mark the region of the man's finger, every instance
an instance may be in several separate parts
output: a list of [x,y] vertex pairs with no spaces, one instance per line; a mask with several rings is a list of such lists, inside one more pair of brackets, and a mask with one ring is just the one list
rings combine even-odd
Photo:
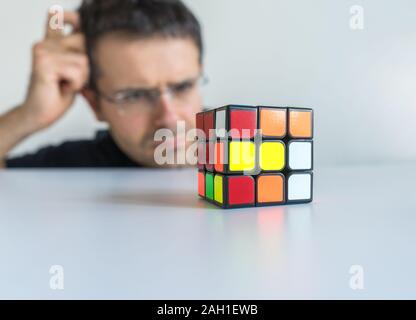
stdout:
[[79,67],[79,65],[75,64],[68,63],[61,67],[59,71],[60,83],[66,83],[68,88],[73,92],[78,92],[83,89],[86,85],[88,80],[88,72],[84,69]]
[[68,36],[63,37],[59,39],[59,46],[64,50],[66,50],[80,53],[84,53],[86,52],[85,47],[85,39],[84,35],[80,33],[75,33],[77,34],[72,34]]
[[83,73],[88,74],[89,72],[88,58],[85,55],[76,53],[67,53],[65,54],[59,54],[61,55],[55,57],[56,61],[56,65],[59,66],[57,70],[59,72],[61,68],[66,67],[64,66],[70,65],[79,68],[82,72]]
[[46,32],[45,39],[58,38],[64,36],[64,28],[66,24],[72,26],[73,32],[77,32],[80,28],[79,21],[79,16],[77,12],[73,11],[61,11],[58,7],[53,11],[54,7],[48,12],[48,16],[46,28]]
[[71,25],[73,29],[73,32],[78,32],[80,29],[80,23],[79,16],[78,12],[74,11],[65,11],[64,14],[64,18],[65,24]]

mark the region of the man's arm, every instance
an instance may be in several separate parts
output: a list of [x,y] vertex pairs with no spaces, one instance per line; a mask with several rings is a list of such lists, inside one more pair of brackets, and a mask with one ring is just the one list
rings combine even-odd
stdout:
[[64,115],[73,103],[76,94],[82,90],[86,84],[89,76],[88,59],[85,52],[84,36],[79,32],[78,14],[74,12],[65,12],[64,17],[65,24],[70,24],[73,28],[73,33],[69,35],[64,35],[62,30],[52,30],[49,24],[50,15],[46,24],[46,34],[44,39],[33,46],[32,71],[29,89],[24,103],[0,117],[0,167],[4,167],[7,155],[17,144],[30,135],[51,125]]
[[0,168],[5,168],[5,159],[10,150],[11,150],[19,143],[25,138],[39,130],[40,126],[36,124],[36,122],[32,120],[30,116],[27,112],[25,107],[20,106],[13,109],[0,117]]

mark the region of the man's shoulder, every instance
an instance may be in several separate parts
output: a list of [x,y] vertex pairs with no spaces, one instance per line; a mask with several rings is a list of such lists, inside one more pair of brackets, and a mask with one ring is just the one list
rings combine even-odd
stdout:
[[32,154],[28,154],[23,156],[9,159],[6,160],[6,166],[10,168],[15,167],[43,167],[48,168],[55,167],[61,167],[65,168],[74,167],[134,167],[138,165],[128,158],[117,146],[108,130],[99,130],[93,139],[67,141],[58,145],[45,147]]

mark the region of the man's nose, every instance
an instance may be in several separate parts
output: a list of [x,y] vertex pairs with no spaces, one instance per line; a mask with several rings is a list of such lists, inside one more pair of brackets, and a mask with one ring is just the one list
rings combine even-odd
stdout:
[[179,120],[174,100],[172,96],[169,92],[165,92],[160,95],[157,103],[156,122],[156,126],[163,127],[169,127],[176,126],[177,121]]

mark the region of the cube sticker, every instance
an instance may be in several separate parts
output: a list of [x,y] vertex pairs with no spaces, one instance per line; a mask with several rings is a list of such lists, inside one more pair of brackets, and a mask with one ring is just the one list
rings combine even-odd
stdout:
[[287,120],[286,122],[287,114],[287,108],[281,108],[259,107],[259,129],[261,129],[263,137],[276,138],[281,138],[285,137],[287,130]]
[[206,142],[204,141],[199,141],[198,139],[197,146],[197,166],[199,170],[201,170],[205,169],[206,157]]
[[[215,110],[215,137],[219,139],[224,139],[229,137],[236,139],[248,140],[253,138],[257,128],[257,109],[252,107],[237,105],[229,105]],[[207,131],[206,133],[207,137],[208,135]]]
[[230,126],[231,138],[242,138],[242,139],[246,138],[250,139],[254,137],[255,132],[257,128],[257,110],[249,109],[235,109],[233,108],[229,110]]
[[250,141],[240,141],[224,140],[220,140],[215,142],[214,153],[214,165],[215,172],[223,173],[227,173],[241,174],[245,172],[255,170],[257,162],[256,157],[256,146],[254,142]]
[[204,113],[202,112],[196,114],[196,129],[198,129],[199,130],[198,135],[199,140],[201,140],[201,138],[200,133],[204,132]]
[[219,205],[223,206],[224,204],[224,191],[223,187],[224,181],[224,176],[222,175],[216,175],[214,178],[214,201],[218,203]]
[[215,148],[215,142],[213,141],[207,141],[205,144],[205,157],[206,155],[205,166],[206,170],[212,172],[214,171],[214,166]]
[[205,197],[205,172],[203,171],[199,171],[198,174],[198,193],[200,197]]
[[257,187],[257,201],[258,205],[264,205],[281,204],[285,202],[285,179],[284,175],[280,173],[274,174],[262,174],[257,177],[256,185]]
[[291,170],[312,170],[312,141],[298,141],[294,140],[294,141],[289,142],[288,149],[288,165]]
[[281,141],[263,141],[260,146],[260,168],[265,171],[281,171],[285,166],[285,144]]
[[305,202],[311,201],[312,197],[312,173],[293,173],[289,175],[287,183],[287,202]]
[[253,170],[255,169],[256,161],[255,145],[254,142],[248,141],[230,141],[229,144],[229,172],[240,172]]
[[203,137],[198,136],[198,196],[224,209],[233,208],[304,203],[312,202],[313,196],[313,110],[309,108],[258,106],[230,105],[196,114],[196,125]]
[[204,119],[203,123],[204,123],[203,129],[205,133],[206,138],[210,140],[212,140],[215,136],[214,132],[215,124],[214,120],[215,118],[215,111],[209,111],[204,113]]
[[213,200],[214,198],[214,174],[212,173],[208,173],[208,171],[205,175],[205,195],[206,199]]
[[307,138],[312,139],[313,135],[313,111],[309,109],[293,108],[289,108],[289,133],[292,138]]
[[215,194],[213,203],[221,207],[226,208],[237,208],[251,206],[255,206],[255,182],[253,176],[225,175],[217,174],[214,179],[214,192]]

